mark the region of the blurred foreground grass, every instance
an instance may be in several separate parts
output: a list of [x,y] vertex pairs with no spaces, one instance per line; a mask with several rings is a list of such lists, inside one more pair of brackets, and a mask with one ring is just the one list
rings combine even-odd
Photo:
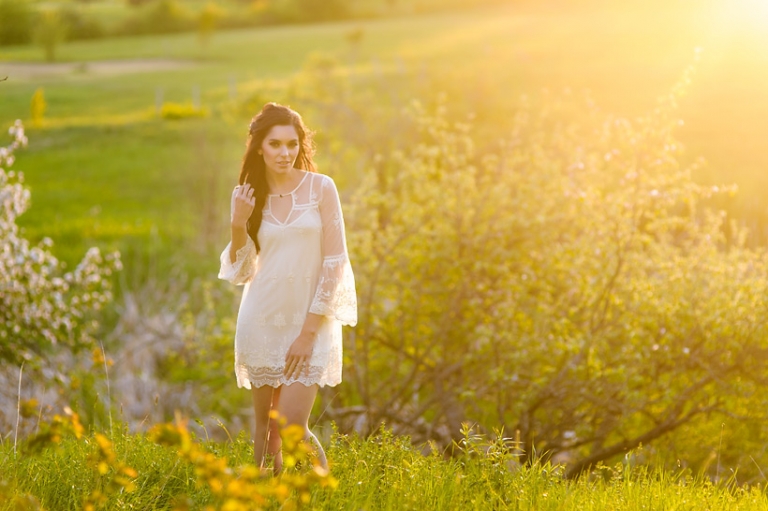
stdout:
[[[563,480],[560,468],[548,466],[519,467],[513,454],[497,447],[476,445],[477,438],[469,434],[458,456],[446,459],[436,452],[425,456],[404,437],[396,437],[386,431],[367,440],[338,435],[332,436],[327,451],[333,477],[339,481],[336,489],[313,487],[308,508],[319,510],[489,509],[512,510],[644,510],[705,509],[753,511],[768,509],[768,499],[760,487],[736,487],[727,483],[718,485],[698,479],[685,470],[674,472],[652,471],[627,463],[598,469],[592,476],[573,481]],[[95,435],[91,434],[78,441],[73,438],[65,439],[57,449],[48,449],[38,456],[15,455],[12,442],[7,440],[0,444],[0,510],[18,509],[12,501],[31,494],[47,509],[78,509],[86,496],[103,487],[114,468],[101,475],[89,468],[97,449]],[[155,444],[143,434],[130,434],[116,426],[111,438],[116,456],[111,465],[124,464],[136,470],[133,491],[113,491],[103,509],[171,509],[173,503],[187,502],[185,509],[201,509],[212,500],[210,487],[196,483],[201,478],[189,463],[179,460],[174,449]],[[200,442],[204,450],[226,460],[231,467],[241,467],[252,460],[252,446],[244,434],[229,443]],[[289,508],[297,503],[295,495],[282,507],[276,504],[267,509]]]

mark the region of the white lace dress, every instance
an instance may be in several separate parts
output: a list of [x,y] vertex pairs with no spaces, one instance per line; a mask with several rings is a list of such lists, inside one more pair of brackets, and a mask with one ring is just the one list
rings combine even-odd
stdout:
[[[332,179],[325,175],[307,172],[293,191],[288,194],[268,196],[263,212],[263,219],[258,234],[260,252],[257,256],[254,241],[248,236],[246,245],[239,250],[234,265],[230,259],[230,244],[222,251],[219,277],[244,287],[237,323],[235,342],[235,370],[238,387],[276,386],[298,382],[307,385],[333,386],[340,383],[342,371],[342,324],[355,325],[357,320],[357,307],[354,278],[347,254],[343,217],[337,190]],[[300,331],[309,312],[325,316],[318,331],[308,370],[295,379],[287,379],[283,374],[286,353]]]

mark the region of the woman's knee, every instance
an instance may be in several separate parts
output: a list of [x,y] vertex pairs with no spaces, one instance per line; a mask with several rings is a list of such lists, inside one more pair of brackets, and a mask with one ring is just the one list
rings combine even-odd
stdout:
[[298,422],[287,422],[281,426],[281,430],[289,427],[294,428],[299,427],[303,432],[302,440],[307,441],[311,439],[313,435],[308,425]]
[[297,411],[296,413],[292,413],[288,412],[280,416],[280,424],[281,428],[292,426],[299,426],[303,428],[308,431],[308,427],[306,414],[301,411]]
[[298,383],[294,383],[281,389],[281,397],[278,408],[279,415],[286,425],[300,425],[306,428],[317,392],[317,386],[315,385],[308,387]]

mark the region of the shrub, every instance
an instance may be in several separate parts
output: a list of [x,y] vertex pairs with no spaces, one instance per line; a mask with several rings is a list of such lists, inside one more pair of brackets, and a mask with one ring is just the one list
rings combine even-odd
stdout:
[[162,118],[172,120],[177,120],[189,118],[199,118],[206,117],[208,113],[207,109],[203,108],[197,107],[189,103],[182,104],[169,102],[163,104],[161,108],[160,115]]
[[350,13],[351,2],[347,0],[277,0],[268,3],[264,8],[258,7],[260,18],[268,23],[312,22],[333,20],[346,18]]
[[92,334],[95,324],[88,315],[102,307],[111,299],[111,284],[109,276],[121,267],[118,253],[103,256],[97,248],[91,248],[73,271],[64,273],[62,264],[49,252],[53,242],[47,238],[35,246],[21,236],[15,219],[29,208],[30,192],[23,185],[23,174],[7,169],[14,163],[16,150],[28,144],[21,121],[17,121],[9,130],[13,140],[9,146],[0,147],[0,259],[0,363],[18,365],[24,362],[38,363],[55,347],[78,348],[92,345]]
[[143,6],[152,2],[154,0],[126,0],[129,6],[134,7],[139,7]]
[[123,26],[122,31],[128,34],[148,34],[171,33],[192,30],[195,26],[194,20],[184,5],[176,0],[153,0],[143,7],[142,12],[127,20]]
[[[445,101],[431,111],[417,105],[410,109],[410,144],[375,157],[347,208],[349,246],[358,281],[360,321],[348,343],[346,407],[330,412],[346,425],[372,432],[382,420],[420,440],[433,439],[448,447],[458,439],[463,421],[520,432],[528,462],[537,456],[570,458],[570,476],[636,447],[658,441],[687,425],[732,416],[758,424],[765,404],[759,390],[768,356],[768,318],[762,300],[768,290],[768,267],[765,252],[746,248],[742,231],[727,240],[723,233],[724,216],[701,206],[705,198],[731,189],[697,186],[674,137],[676,89],[655,111],[633,121],[601,112],[590,102],[546,95],[539,107],[524,99],[504,136],[477,149],[475,124],[448,120]],[[680,441],[693,456],[700,447]]]
[[29,43],[32,39],[33,19],[34,18],[32,8],[28,0],[0,0],[0,45],[9,45]]
[[67,6],[58,11],[67,28],[68,39],[73,40],[79,40],[96,39],[104,37],[106,33],[105,29],[97,20],[82,14],[79,8],[72,6]]

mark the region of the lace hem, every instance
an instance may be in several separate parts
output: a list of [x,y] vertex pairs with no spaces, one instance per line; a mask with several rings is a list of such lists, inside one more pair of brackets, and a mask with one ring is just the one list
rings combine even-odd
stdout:
[[250,237],[247,235],[246,244],[236,252],[236,261],[232,263],[230,257],[230,253],[231,241],[225,248],[220,257],[221,264],[218,278],[229,281],[237,285],[243,285],[252,279],[256,272],[257,255],[255,245]]
[[344,325],[356,326],[357,320],[357,303],[354,277],[350,263],[346,255],[342,255],[325,257],[323,261],[323,268],[309,312],[320,315],[334,317]]
[[328,369],[321,366],[310,366],[308,370],[297,378],[288,379],[283,375],[284,367],[256,367],[243,364],[236,364],[235,369],[237,380],[238,388],[244,388],[248,389],[261,387],[267,385],[275,388],[282,385],[290,385],[294,383],[299,383],[308,386],[316,384],[321,387],[328,386],[337,386],[341,381],[340,370],[336,376],[329,373]]

